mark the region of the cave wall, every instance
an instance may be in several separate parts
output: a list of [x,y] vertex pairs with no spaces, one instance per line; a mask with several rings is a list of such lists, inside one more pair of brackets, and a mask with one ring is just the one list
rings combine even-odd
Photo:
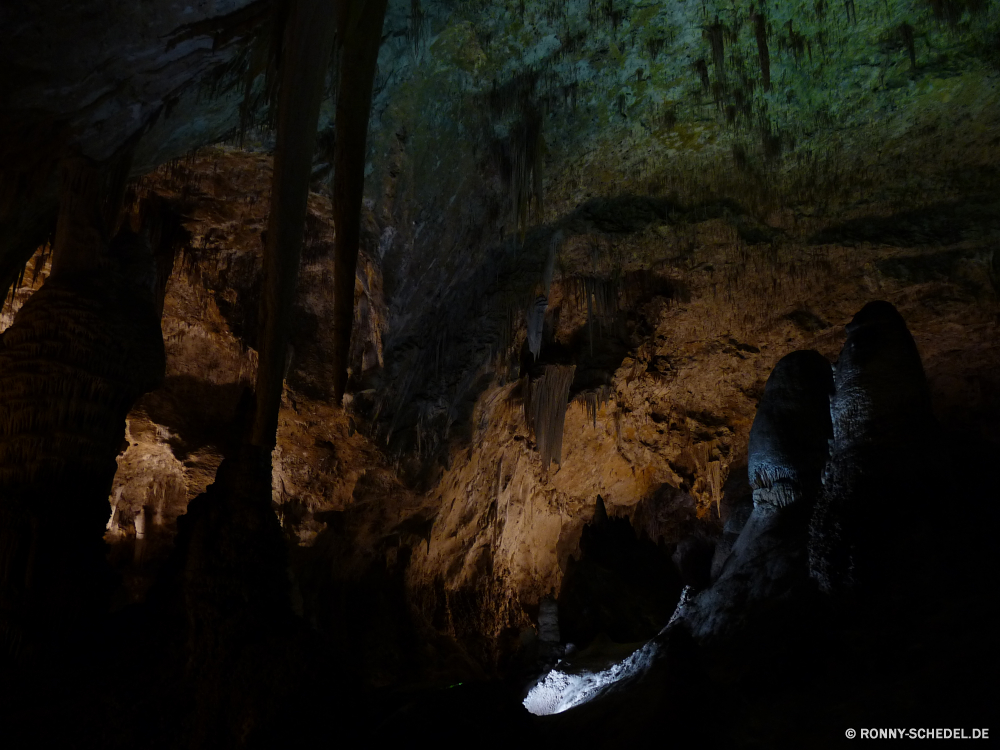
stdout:
[[[356,286],[355,385],[343,410],[329,401],[329,261],[330,231],[325,197],[312,194],[293,347],[274,458],[273,500],[288,540],[302,551],[295,564],[302,613],[338,634],[337,614],[323,603],[334,592],[382,591],[356,619],[366,638],[364,663],[377,683],[435,666],[465,676],[505,667],[535,629],[541,600],[557,594],[600,494],[612,517],[628,517],[640,537],[662,545],[667,558],[691,537],[713,538],[745,492],[748,432],[765,382],[777,360],[792,349],[813,348],[834,361],[845,340],[844,324],[872,296],[894,300],[915,335],[943,427],[962,440],[996,445],[996,345],[992,337],[997,305],[988,215],[954,205],[922,216],[948,226],[953,242],[945,245],[908,214],[837,223],[816,220],[789,227],[772,242],[752,244],[740,233],[746,219],[709,206],[675,207],[665,220],[643,200],[595,201],[560,221],[560,236],[528,237],[516,252],[533,260],[500,277],[500,283],[534,290],[545,276],[545,256],[556,247],[539,360],[527,350],[526,308],[514,311],[506,354],[483,347],[470,394],[454,403],[437,401],[451,422],[393,420],[390,372],[409,361],[386,346],[390,304],[383,298],[379,246],[385,229],[368,213],[365,251]],[[254,370],[255,297],[269,162],[266,154],[214,148],[144,179],[141,188],[175,203],[190,237],[167,285],[163,324],[168,364],[164,387],[142,398],[128,418],[128,440],[109,502],[111,556],[126,574],[126,597],[144,597],[188,502],[208,485],[237,432],[240,400]],[[523,390],[547,363],[576,362],[567,405],[561,457],[544,468],[536,436],[525,422]],[[469,343],[456,335],[420,349],[426,371],[415,373],[448,394],[468,361],[448,350]],[[472,331],[492,325],[497,310],[487,305],[461,325]],[[136,556],[135,519],[147,505],[143,553]],[[434,644],[420,660],[404,656],[416,638]],[[441,310],[415,307],[429,326]]]
[[[348,398],[332,404],[331,249],[328,100],[315,168],[273,480],[273,501],[290,542],[307,551],[298,563],[303,615],[336,621],[318,610],[325,591],[362,580],[406,602],[396,610],[373,605],[367,623],[394,611],[405,623],[393,637],[400,653],[416,632],[470,670],[498,667],[535,625],[540,601],[556,593],[600,493],[611,516],[627,516],[650,540],[676,546],[694,529],[716,533],[737,500],[755,408],[772,367],[789,350],[811,347],[833,361],[844,342],[844,324],[871,298],[888,299],[901,309],[923,358],[939,420],[963,445],[996,446],[997,299],[996,4],[958,2],[762,8],[623,2],[389,4],[375,82]],[[147,505],[153,535],[168,549],[175,521],[210,482],[239,429],[241,397],[255,376],[262,239],[271,182],[267,132],[153,167],[241,129],[241,103],[257,102],[250,125],[266,123],[259,58],[264,2],[203,4],[189,13],[152,7],[111,23],[112,11],[66,21],[87,44],[59,45],[36,20],[14,14],[19,40],[3,52],[23,75],[0,128],[24,154],[3,154],[3,279],[45,239],[54,161],[72,147],[104,157],[130,141],[137,192],[162,196],[183,219],[189,239],[168,284],[162,324],[167,354],[167,382],[133,409],[109,508],[109,536],[131,578],[129,596],[143,596],[157,544],[136,557],[135,519]],[[545,466],[523,408],[527,388],[550,365],[574,366],[559,460]],[[545,301],[538,357],[525,349],[528,310],[542,295]],[[384,681],[401,666],[373,643],[366,646]],[[30,272],[13,297],[20,302],[40,282]],[[48,123],[37,143],[13,136]],[[332,579],[308,573],[318,566],[337,567]],[[134,51],[126,70],[119,49]]]

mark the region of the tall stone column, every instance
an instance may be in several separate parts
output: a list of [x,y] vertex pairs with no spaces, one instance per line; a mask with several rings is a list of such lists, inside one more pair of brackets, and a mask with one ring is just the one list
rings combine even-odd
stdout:
[[166,363],[156,300],[153,256],[148,244],[125,230],[114,243],[108,241],[120,207],[119,181],[109,177],[109,170],[80,157],[65,166],[51,276],[42,288],[29,298],[4,336],[0,348],[0,634],[14,653],[78,623],[102,606],[106,578],[103,535],[108,516],[108,499],[125,430],[125,417],[137,397],[161,383]]

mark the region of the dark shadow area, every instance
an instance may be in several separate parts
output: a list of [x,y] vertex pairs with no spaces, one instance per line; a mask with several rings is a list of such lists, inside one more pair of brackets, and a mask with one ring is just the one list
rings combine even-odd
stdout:
[[569,558],[558,600],[562,641],[583,649],[601,634],[618,643],[632,643],[649,639],[661,630],[675,608],[681,589],[681,582],[665,548],[648,540],[638,538],[627,517],[609,518],[599,495],[594,518],[583,530],[578,554]]
[[792,322],[797,328],[806,333],[816,333],[828,328],[832,325],[825,321],[819,316],[812,311],[806,308],[801,308],[791,312],[783,317]]
[[988,235],[991,229],[1000,228],[1000,212],[993,196],[971,196],[964,200],[929,205],[919,209],[901,212],[887,217],[875,216],[858,218],[823,230],[808,239],[813,244],[854,244],[863,242],[902,247],[941,244],[948,245]]
[[[202,379],[185,375],[167,377],[161,388],[145,396],[139,404],[154,422],[171,430],[170,445],[175,456],[182,461],[191,454],[206,446],[215,446],[224,454],[239,439],[237,419],[238,407],[246,389],[241,383],[214,384]],[[191,404],[199,404],[198,410],[190,408]]]
[[[227,256],[227,265],[217,270],[218,275],[225,280],[225,285],[238,291],[232,300],[223,294],[214,294],[215,301],[231,332],[245,347],[258,348],[259,322],[259,304],[263,283],[261,267],[261,259],[256,253],[242,253]],[[212,288],[220,285],[206,285]]]
[[[993,267],[997,254],[992,248],[977,248],[964,250],[942,251],[925,254],[883,259],[876,262],[876,267],[882,275],[905,284],[919,284],[935,282],[954,284],[964,292],[980,299],[1000,294],[1000,287]],[[985,267],[986,273],[981,273]]]
[[748,244],[770,244],[784,234],[779,230],[757,221],[743,205],[733,199],[723,198],[685,205],[676,195],[665,197],[634,195],[620,195],[589,199],[556,224],[569,234],[587,233],[595,230],[607,234],[627,234],[639,232],[654,225],[689,223],[693,224],[720,218],[725,219],[735,227],[741,239]]
[[595,198],[586,202],[569,215],[563,222],[568,230],[575,233],[583,233],[593,229],[610,234],[623,234],[637,232],[652,224],[669,223],[670,215],[685,211],[676,202],[665,198],[659,198],[648,196],[625,195],[606,198]]

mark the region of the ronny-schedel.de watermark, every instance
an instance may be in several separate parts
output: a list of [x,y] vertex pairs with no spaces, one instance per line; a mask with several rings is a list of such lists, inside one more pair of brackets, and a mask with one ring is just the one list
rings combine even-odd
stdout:
[[850,728],[845,731],[846,738],[852,739],[856,737],[860,739],[989,739],[989,728],[863,728],[859,730]]

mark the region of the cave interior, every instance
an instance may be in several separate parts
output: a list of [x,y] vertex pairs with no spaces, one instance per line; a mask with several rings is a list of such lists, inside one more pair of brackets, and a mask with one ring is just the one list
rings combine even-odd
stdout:
[[994,0],[814,0],[205,0],[199,3],[15,0],[0,5],[0,745],[7,747],[261,748],[431,740],[439,747],[562,744],[596,748],[660,738],[683,747],[833,747],[871,736],[988,736],[997,705],[997,460],[1000,436],[1000,5]]

